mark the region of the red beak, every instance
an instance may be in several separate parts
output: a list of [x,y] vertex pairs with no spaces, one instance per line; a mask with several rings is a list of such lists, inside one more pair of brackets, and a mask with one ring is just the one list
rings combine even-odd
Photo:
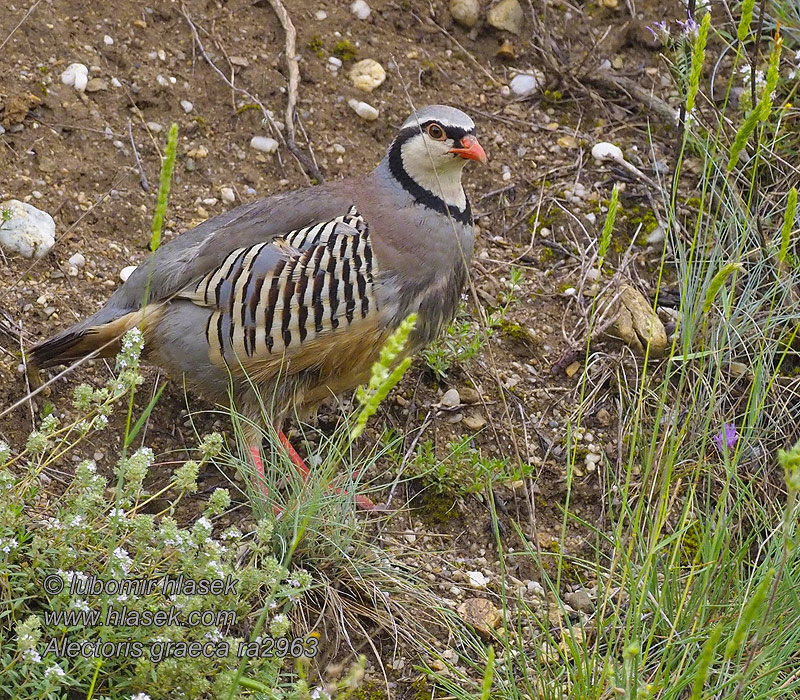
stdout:
[[477,138],[471,135],[466,135],[461,140],[462,147],[458,148],[453,148],[448,152],[456,154],[463,158],[475,160],[486,165],[487,159],[485,151],[478,141]]

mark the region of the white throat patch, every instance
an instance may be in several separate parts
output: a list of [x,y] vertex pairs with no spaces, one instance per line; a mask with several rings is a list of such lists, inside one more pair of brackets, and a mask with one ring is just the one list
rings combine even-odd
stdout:
[[423,188],[443,200],[445,204],[463,211],[468,203],[461,181],[462,170],[466,162],[463,158],[453,157],[448,161],[444,161],[434,170],[434,162],[442,156],[428,152],[425,142],[420,137],[410,139],[401,146],[401,155],[403,166],[408,176]]

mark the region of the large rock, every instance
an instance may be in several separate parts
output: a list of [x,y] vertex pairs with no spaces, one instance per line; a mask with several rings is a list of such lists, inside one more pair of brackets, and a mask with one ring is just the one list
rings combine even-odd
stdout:
[[518,0],[502,0],[491,8],[487,14],[487,21],[492,27],[515,34],[520,34],[524,20],[524,14],[521,6]]
[[[9,253],[17,253],[26,258],[41,258],[49,252],[55,244],[55,222],[49,214],[27,203],[12,199],[0,204],[0,209],[4,214],[0,222],[0,248]],[[5,211],[10,212],[10,219],[5,220]]]

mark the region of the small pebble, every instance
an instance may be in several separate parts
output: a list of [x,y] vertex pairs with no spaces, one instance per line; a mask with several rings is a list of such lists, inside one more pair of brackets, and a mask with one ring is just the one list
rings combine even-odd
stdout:
[[478,0],[450,0],[449,7],[450,14],[456,22],[467,28],[472,28],[477,24],[480,11],[480,6]]
[[116,88],[118,88],[122,86],[122,84],[116,77],[112,77],[111,81],[111,85]]
[[318,10],[315,14],[315,19],[318,21],[323,21],[328,18],[327,17],[327,13],[323,10]]
[[279,145],[278,141],[270,137],[258,136],[253,136],[250,142],[250,147],[259,151],[270,154],[276,152]]
[[136,269],[137,266],[126,266],[120,271],[119,276],[124,283]]
[[84,91],[88,83],[88,68],[84,64],[76,63],[72,63],[61,73],[61,80],[63,84],[73,87],[80,92]]
[[358,116],[366,121],[373,121],[377,119],[379,115],[379,113],[377,109],[368,103],[356,100],[352,98],[348,101],[348,105],[355,111]]
[[460,395],[457,389],[451,388],[445,392],[440,401],[441,406],[445,408],[455,408],[461,405]]
[[349,75],[351,81],[355,87],[365,92],[371,92],[385,81],[386,77],[386,73],[381,64],[374,60],[368,58],[359,61],[354,64],[350,70]]
[[181,106],[185,113],[190,113],[193,109],[193,103],[187,100],[181,100],[180,102]]
[[214,206],[218,203],[218,199],[216,198],[210,197],[212,198],[204,198],[202,201],[204,205],[209,206]]
[[467,571],[467,576],[470,584],[475,587],[485,588],[490,580],[480,571]]
[[337,69],[341,67],[342,67],[343,63],[341,59],[335,56],[332,56],[328,58],[328,63],[332,66],[336,67]]
[[536,76],[528,74],[517,74],[511,81],[509,86],[511,91],[517,96],[522,97],[529,95],[536,91],[539,87],[539,82]]
[[159,133],[163,130],[163,126],[156,122],[151,122],[146,123],[147,128],[154,133]]
[[359,19],[364,20],[368,19],[371,14],[371,10],[369,6],[365,0],[354,0],[350,7],[351,12]]
[[82,268],[85,264],[85,257],[80,253],[75,253],[68,259],[68,263],[73,266],[77,268]]
[[106,34],[103,38],[103,40],[105,45],[109,46],[114,44],[114,40],[111,36],[107,35]]
[[623,160],[623,155],[621,149],[616,145],[606,142],[600,142],[593,146],[591,154],[594,159],[599,161],[608,160],[612,160],[619,161]]
[[235,202],[235,194],[232,188],[228,187],[222,187],[220,190],[220,195],[224,203],[231,204]]

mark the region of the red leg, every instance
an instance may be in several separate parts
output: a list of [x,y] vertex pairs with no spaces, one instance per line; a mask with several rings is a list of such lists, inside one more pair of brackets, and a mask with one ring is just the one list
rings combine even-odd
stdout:
[[[278,431],[278,436],[279,440],[286,451],[290,459],[305,480],[309,475],[310,470],[282,431]],[[374,510],[374,503],[367,497],[356,493],[355,501],[358,508],[362,510]],[[336,493],[341,493],[342,489],[336,489]]]
[[278,431],[278,437],[280,442],[286,451],[290,459],[304,479],[308,477],[310,470],[295,449],[291,444],[286,436],[282,431]]
[[269,496],[269,491],[266,485],[266,481],[263,464],[260,454],[260,449],[254,446],[250,448],[251,456],[256,472],[256,480],[260,489],[265,497]]

